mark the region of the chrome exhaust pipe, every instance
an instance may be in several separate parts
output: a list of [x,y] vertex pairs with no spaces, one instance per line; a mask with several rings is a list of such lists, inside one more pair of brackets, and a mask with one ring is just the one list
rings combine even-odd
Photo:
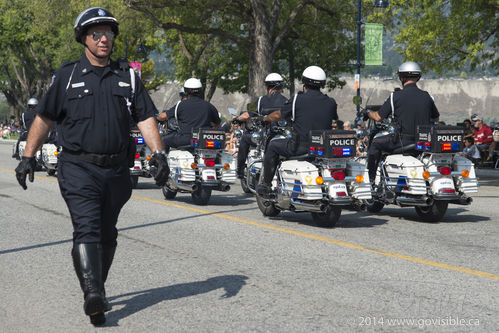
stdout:
[[199,187],[198,186],[197,184],[192,184],[192,185],[180,183],[176,183],[171,187],[177,188],[180,190],[191,192],[193,192],[197,191]]
[[398,205],[413,206],[429,206],[433,204],[433,199],[428,197],[424,196],[420,198],[416,198],[401,196],[397,197],[396,198],[396,202]]
[[470,205],[473,201],[474,200],[470,197],[464,196],[464,195],[460,197],[458,198],[460,199],[450,201],[450,203],[461,205]]
[[327,206],[328,205],[323,204],[319,205],[315,205],[298,201],[291,199],[291,203],[294,207],[297,210],[301,210],[317,212],[324,212]]
[[220,189],[222,192],[226,192],[230,190],[230,185],[226,184],[222,184],[224,185],[220,185]]

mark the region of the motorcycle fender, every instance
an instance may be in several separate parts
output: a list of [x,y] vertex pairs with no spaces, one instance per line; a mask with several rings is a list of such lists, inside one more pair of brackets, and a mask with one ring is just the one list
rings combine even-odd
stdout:
[[436,195],[442,194],[438,191],[445,190],[453,190],[455,189],[453,180],[449,177],[442,177],[434,180],[431,184],[432,193]]
[[397,182],[396,180],[403,178],[405,179],[405,183],[408,187],[408,189],[403,189],[401,193],[413,195],[423,195],[427,194],[426,184],[423,176],[424,168],[424,164],[419,160],[414,157],[398,154],[393,155],[386,156],[385,162],[386,170],[391,180],[391,184]]
[[284,182],[284,190],[300,192],[299,196],[301,199],[312,200],[316,200],[322,198],[322,187],[316,184],[316,179],[319,175],[317,167],[310,163],[305,161],[288,160],[281,163],[279,168],[279,172]]
[[478,192],[478,182],[476,176],[475,169],[473,163],[468,159],[462,156],[455,155],[452,163],[453,167],[453,171],[456,171],[460,173],[465,170],[469,170],[469,176],[465,178],[461,176],[458,177],[458,191],[465,193],[474,193]]

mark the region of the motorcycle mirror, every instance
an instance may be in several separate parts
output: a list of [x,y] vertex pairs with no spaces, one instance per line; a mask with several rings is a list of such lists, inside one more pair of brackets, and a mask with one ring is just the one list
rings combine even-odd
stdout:
[[285,127],[287,124],[286,120],[282,120],[282,119],[278,121],[278,125],[281,127]]
[[362,103],[362,97],[358,96],[354,96],[353,99],[353,104],[357,105],[361,105]]

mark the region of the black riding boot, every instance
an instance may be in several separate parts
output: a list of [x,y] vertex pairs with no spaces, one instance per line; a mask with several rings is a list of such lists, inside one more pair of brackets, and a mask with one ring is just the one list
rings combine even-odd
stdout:
[[104,315],[105,305],[105,298],[103,294],[102,265],[102,249],[100,244],[94,243],[82,243],[80,244],[74,244],[72,254],[75,271],[80,282],[81,288],[84,294],[84,308],[85,314],[89,315],[93,325],[100,325],[104,324],[106,319]]
[[271,184],[275,174],[278,162],[279,161],[271,158],[264,159],[263,164],[263,176],[263,182],[257,186],[257,193],[260,195],[264,196],[270,194],[271,190]]
[[103,292],[105,304],[105,310],[106,312],[111,310],[112,308],[108,301],[105,297],[105,287],[104,285],[107,279],[109,270],[112,264],[114,256],[116,250],[116,246],[112,247],[103,246],[102,249],[102,274],[103,288]]

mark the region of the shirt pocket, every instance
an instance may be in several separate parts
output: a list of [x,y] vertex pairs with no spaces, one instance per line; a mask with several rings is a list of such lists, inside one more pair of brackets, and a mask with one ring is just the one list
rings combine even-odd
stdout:
[[131,96],[131,88],[129,87],[124,87],[114,86],[112,89],[113,98],[117,101],[121,109],[119,115],[127,114],[128,112],[127,100],[130,100]]
[[67,93],[68,105],[68,115],[71,119],[75,120],[91,118],[93,114],[93,107],[94,109],[93,100],[93,91],[89,88],[83,87],[81,88],[73,88],[69,89]]

